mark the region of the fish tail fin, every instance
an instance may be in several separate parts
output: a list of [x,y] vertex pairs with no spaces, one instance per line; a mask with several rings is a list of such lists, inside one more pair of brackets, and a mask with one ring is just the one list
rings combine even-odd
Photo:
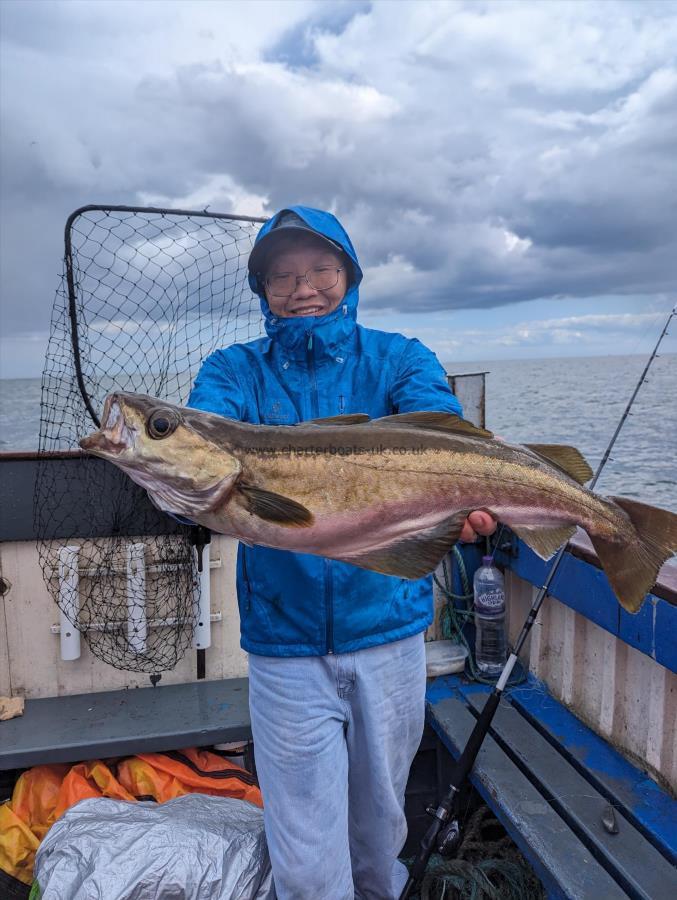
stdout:
[[655,583],[659,571],[664,562],[677,552],[677,514],[621,497],[609,498],[626,513],[635,532],[627,542],[620,543],[597,536],[590,535],[593,545],[611,585],[621,605],[629,612],[636,613],[640,608],[647,593]]

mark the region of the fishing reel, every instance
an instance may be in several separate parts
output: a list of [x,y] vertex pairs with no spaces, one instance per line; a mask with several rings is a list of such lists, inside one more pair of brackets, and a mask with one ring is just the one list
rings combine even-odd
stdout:
[[460,824],[456,818],[449,823],[439,833],[437,841],[437,849],[439,854],[444,857],[450,857],[454,855],[461,841],[462,836]]
[[[436,840],[436,849],[439,854],[444,857],[450,857],[454,855],[461,841],[461,827],[458,819],[454,818],[442,827],[441,827]],[[430,815],[437,818],[438,809],[429,805],[425,811]]]

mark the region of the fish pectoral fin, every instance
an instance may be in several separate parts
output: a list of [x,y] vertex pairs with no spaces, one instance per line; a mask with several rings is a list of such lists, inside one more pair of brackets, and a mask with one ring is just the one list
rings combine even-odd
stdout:
[[493,438],[493,433],[487,430],[474,425],[470,422],[454,414],[430,411],[412,412],[386,416],[370,421],[373,426],[389,425],[400,425],[423,428],[430,430],[458,433],[476,437]]
[[549,527],[525,525],[515,526],[511,524],[510,529],[540,557],[545,560],[549,559],[563,544],[568,542],[576,531],[576,526],[560,526],[555,528]]
[[468,512],[461,512],[432,528],[393,542],[389,546],[349,556],[341,556],[340,560],[384,574],[410,579],[417,579],[431,573],[458,540]]
[[526,448],[555,465],[579,483],[584,484],[593,477],[593,472],[590,466],[578,449],[572,446],[566,445],[524,444]]
[[306,425],[311,424],[324,426],[327,425],[348,425],[363,424],[371,421],[370,415],[362,413],[345,414],[328,417],[318,418],[299,423],[298,424]]
[[237,486],[237,490],[242,498],[247,509],[250,513],[264,520],[291,527],[307,527],[313,524],[314,518],[312,513],[303,505],[287,497],[255,486],[240,482]]

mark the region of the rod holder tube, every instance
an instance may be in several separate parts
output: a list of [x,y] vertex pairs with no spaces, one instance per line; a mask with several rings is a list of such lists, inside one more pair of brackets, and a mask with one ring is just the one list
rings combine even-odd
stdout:
[[208,543],[195,549],[198,556],[199,590],[198,612],[193,639],[193,647],[199,650],[203,650],[209,648],[211,644],[211,607],[210,584],[210,544]]
[[80,612],[79,589],[79,573],[78,568],[79,546],[63,546],[59,551],[58,575],[59,581],[60,633],[60,650],[61,660],[72,661],[80,658],[81,652],[80,632],[76,626]]
[[145,549],[144,543],[140,542],[127,545],[127,590],[126,594],[127,602],[127,637],[130,649],[136,653],[145,653],[147,646],[147,636],[148,628],[146,608],[146,582]]

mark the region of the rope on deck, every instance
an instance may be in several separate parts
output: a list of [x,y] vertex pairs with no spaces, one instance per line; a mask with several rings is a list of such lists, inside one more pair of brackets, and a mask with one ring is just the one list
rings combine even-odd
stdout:
[[419,900],[545,900],[546,893],[541,883],[529,865],[488,807],[482,805],[469,816],[465,828],[465,835],[455,858],[449,859],[433,854],[420,888]]

